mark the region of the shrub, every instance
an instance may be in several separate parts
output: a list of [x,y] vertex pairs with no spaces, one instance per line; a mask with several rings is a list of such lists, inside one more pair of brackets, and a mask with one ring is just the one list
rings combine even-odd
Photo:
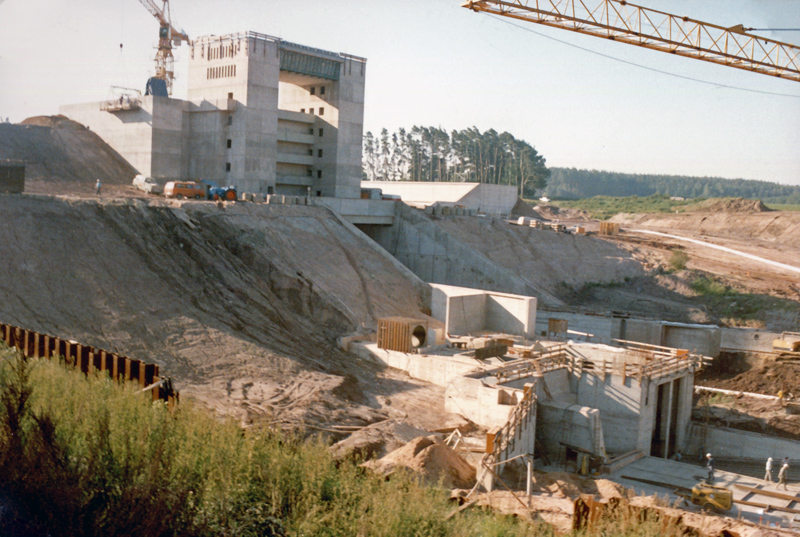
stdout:
[[691,283],[691,288],[701,296],[710,296],[719,297],[725,295],[729,291],[726,285],[720,281],[714,280],[704,276],[700,276]]
[[686,264],[688,260],[688,254],[684,250],[678,249],[673,250],[668,262],[671,269],[675,271],[683,270],[686,268]]

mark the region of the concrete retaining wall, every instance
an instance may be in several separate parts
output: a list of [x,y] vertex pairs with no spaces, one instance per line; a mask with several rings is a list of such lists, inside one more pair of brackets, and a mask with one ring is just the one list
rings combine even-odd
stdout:
[[560,454],[563,449],[562,442],[600,456],[604,455],[605,449],[602,426],[599,411],[591,408],[554,401],[539,401],[537,411],[537,425],[536,438],[540,440],[548,453],[555,454]]
[[780,333],[771,332],[762,330],[745,328],[721,328],[721,341],[720,345],[723,350],[734,351],[768,352],[772,352],[772,341],[781,337]]
[[352,342],[349,347],[350,351],[364,358],[382,363],[383,365],[407,372],[412,377],[441,386],[448,386],[454,380],[477,369],[478,365],[473,359],[468,358],[452,357],[441,359],[431,356],[403,353],[379,348],[373,343],[358,343]]
[[722,329],[716,326],[675,323],[657,320],[621,318],[608,315],[592,315],[570,312],[540,310],[537,316],[536,332],[547,334],[549,319],[567,319],[569,330],[593,335],[601,339],[619,339],[688,350],[708,357],[718,357],[721,347]]
[[457,335],[475,334],[485,330],[529,337],[535,337],[536,299],[532,297],[497,293],[468,288],[447,285],[431,284],[431,313],[434,318],[445,323],[445,328],[448,334]]
[[510,388],[487,386],[479,378],[459,377],[452,380],[447,386],[445,393],[445,411],[462,415],[477,424],[488,428],[499,427],[506,423],[515,405],[521,400],[522,390]]
[[[796,461],[800,460],[800,442],[796,441],[726,428],[707,427],[693,422],[690,429],[690,440],[685,451],[693,454],[708,450],[718,457],[745,458],[761,458],[765,461],[770,456],[778,460],[788,456],[792,460]],[[705,445],[701,445],[705,430]],[[777,475],[776,469],[773,475]]]
[[500,266],[478,251],[456,239],[435,224],[423,213],[402,203],[397,203],[394,226],[360,226],[364,232],[423,280],[430,283],[435,283],[529,296],[540,296],[543,292],[535,288],[514,272]]

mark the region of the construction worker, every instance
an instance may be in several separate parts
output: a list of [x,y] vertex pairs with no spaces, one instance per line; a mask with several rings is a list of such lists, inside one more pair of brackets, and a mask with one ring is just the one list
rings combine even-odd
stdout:
[[707,463],[706,467],[708,471],[708,477],[707,481],[710,483],[714,483],[714,476],[715,462],[713,458],[711,452],[706,454]]
[[788,490],[787,483],[787,476],[789,465],[786,461],[781,468],[778,476],[779,478],[778,489],[782,483],[785,490]]
[[766,471],[764,479],[766,481],[772,482],[772,476],[771,472],[773,463],[773,458],[769,457],[766,463]]

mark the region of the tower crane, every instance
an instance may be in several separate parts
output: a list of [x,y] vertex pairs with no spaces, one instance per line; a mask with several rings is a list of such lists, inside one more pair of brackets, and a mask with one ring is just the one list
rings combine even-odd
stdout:
[[[178,47],[183,41],[190,42],[188,35],[182,30],[178,30],[172,23],[168,0],[163,0],[161,8],[157,5],[157,0],[138,0],[160,23],[158,48],[155,59],[155,76],[148,80],[147,93],[164,96],[171,95],[174,77],[174,60],[172,52],[173,46]],[[160,83],[155,83],[153,79],[165,81]]]
[[477,12],[483,12],[567,30],[643,47],[800,82],[800,47],[754,35],[741,24],[728,28],[631,4],[625,0],[468,0],[461,6]]

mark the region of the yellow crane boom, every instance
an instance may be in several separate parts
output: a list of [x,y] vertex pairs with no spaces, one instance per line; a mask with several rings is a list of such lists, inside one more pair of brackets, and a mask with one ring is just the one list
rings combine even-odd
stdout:
[[163,0],[161,8],[157,5],[155,0],[139,0],[142,5],[158,20],[160,25],[159,32],[159,44],[155,59],[156,69],[155,78],[164,80],[166,83],[168,94],[172,95],[172,89],[174,77],[174,60],[172,52],[173,45],[178,47],[182,41],[190,42],[188,35],[183,30],[179,30],[174,27],[171,21],[171,17],[169,7],[169,0]]
[[800,47],[750,34],[742,25],[727,28],[635,5],[623,0],[469,0],[461,5],[476,12],[483,12],[567,30],[742,69],[800,82]]

